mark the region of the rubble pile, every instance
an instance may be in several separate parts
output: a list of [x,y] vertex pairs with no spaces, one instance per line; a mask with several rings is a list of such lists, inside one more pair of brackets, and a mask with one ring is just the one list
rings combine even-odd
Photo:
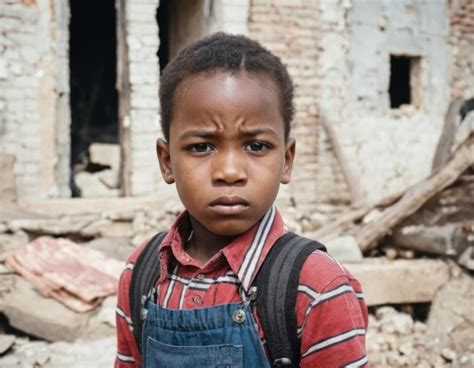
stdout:
[[[474,316],[472,309],[474,298],[473,264],[474,256],[474,146],[471,138],[457,152],[454,157],[431,176],[402,193],[398,193],[375,204],[356,204],[345,213],[334,218],[329,212],[318,214],[301,214],[295,209],[281,208],[290,228],[326,243],[330,252],[340,259],[361,283],[371,312],[367,337],[369,360],[372,367],[474,367]],[[100,254],[99,259],[113,258],[123,263],[135,247],[159,231],[166,229],[181,210],[175,201],[132,198],[85,199],[51,201],[23,207],[13,201],[3,201],[0,211],[0,366],[15,368],[46,367],[86,367],[90,368],[111,366],[115,356],[115,295],[100,294],[100,301],[89,310],[76,310],[59,298],[44,297],[50,295],[21,268],[35,260],[26,244],[38,244],[43,239],[51,239],[59,253],[58,243],[68,248],[63,254]],[[54,276],[55,287],[72,286],[62,281],[71,279],[70,269]],[[420,303],[426,306],[427,313],[421,317],[415,311]],[[73,284],[72,293],[77,295],[77,285]],[[35,270],[46,281],[48,277]]]
[[373,314],[369,315],[369,327],[367,335],[367,345],[369,361],[373,367],[417,367],[421,368],[440,367],[472,367],[474,363],[474,350],[460,354],[454,349],[444,346],[437,341],[430,338],[427,332],[428,327],[426,323],[414,320],[410,314],[397,311],[392,307],[381,307]]

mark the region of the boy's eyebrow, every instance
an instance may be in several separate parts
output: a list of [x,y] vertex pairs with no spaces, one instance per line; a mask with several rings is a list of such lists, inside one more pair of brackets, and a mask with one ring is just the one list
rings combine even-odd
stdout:
[[214,137],[217,133],[217,131],[213,130],[188,130],[190,131],[186,131],[178,137],[181,139],[185,139],[191,137],[204,137],[202,138],[210,137]]
[[[190,130],[182,133],[179,137],[181,139],[185,139],[191,137],[200,137],[205,138],[218,136],[219,134],[217,130]],[[267,134],[273,135],[277,135],[273,128],[267,127],[269,128],[240,129],[240,133],[245,136],[253,136]]]
[[267,134],[273,135],[277,135],[277,133],[272,128],[268,127],[268,128],[242,129],[240,131],[243,135],[248,136],[253,136]]

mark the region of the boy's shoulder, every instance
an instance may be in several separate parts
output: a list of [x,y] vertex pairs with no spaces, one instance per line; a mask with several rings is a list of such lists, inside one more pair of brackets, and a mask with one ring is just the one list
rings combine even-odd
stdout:
[[317,250],[309,255],[305,261],[300,271],[299,284],[302,285],[308,285],[316,292],[320,293],[336,285],[350,284],[356,286],[359,290],[360,286],[359,283],[347,269],[339,262],[329,254],[323,251]]

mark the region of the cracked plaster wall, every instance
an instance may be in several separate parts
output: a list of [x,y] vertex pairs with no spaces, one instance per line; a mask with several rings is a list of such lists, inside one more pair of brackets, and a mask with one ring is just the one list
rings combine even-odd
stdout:
[[[338,2],[321,2],[323,24],[327,25],[327,31],[322,32],[322,46],[325,50],[319,65],[323,76],[322,95],[320,104],[323,114],[333,126],[350,171],[360,200],[374,201],[412,185],[430,174],[432,160],[443,124],[445,111],[449,102],[449,77],[448,18],[446,1],[419,2],[407,0],[392,2],[369,2],[361,0]],[[421,56],[421,107],[410,106],[395,110],[391,110],[388,92],[390,74],[390,54]]]

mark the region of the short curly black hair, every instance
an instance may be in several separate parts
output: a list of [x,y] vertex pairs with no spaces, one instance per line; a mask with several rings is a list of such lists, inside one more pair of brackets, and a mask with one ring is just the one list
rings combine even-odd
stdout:
[[294,113],[293,91],[294,89],[292,81],[286,69],[280,59],[257,42],[241,35],[232,35],[219,32],[195,42],[182,49],[178,54],[165,68],[162,75],[160,84],[161,126],[165,139],[169,142],[170,123],[172,119],[174,104],[174,95],[181,82],[190,76],[215,71],[233,72],[246,71],[252,73],[265,75],[271,78],[280,89],[281,112],[285,126],[285,138],[289,138],[290,126]]

